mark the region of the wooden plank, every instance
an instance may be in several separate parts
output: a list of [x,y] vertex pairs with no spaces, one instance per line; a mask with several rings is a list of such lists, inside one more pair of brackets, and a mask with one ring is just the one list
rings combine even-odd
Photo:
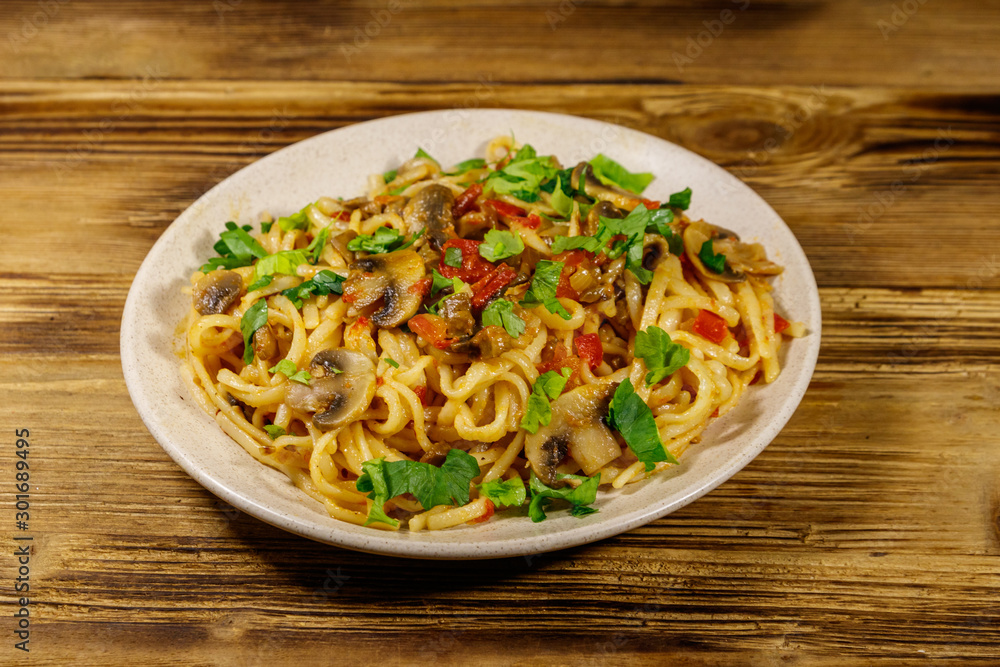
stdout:
[[[935,91],[831,88],[760,88],[620,86],[519,86],[445,85],[421,87],[388,84],[204,82],[195,84],[158,81],[146,92],[136,83],[7,81],[0,99],[0,196],[7,204],[0,260],[13,271],[27,270],[41,246],[54,264],[69,272],[132,274],[163,228],[214,183],[258,157],[319,132],[370,118],[412,110],[477,106],[516,106],[585,115],[646,131],[702,154],[742,178],[776,208],[801,240],[822,286],[994,288],[1000,286],[1000,227],[993,224],[1000,197],[994,183],[999,172],[1000,95]],[[44,208],[46,225],[30,224]]]
[[444,0],[416,3],[388,0],[294,4],[247,0],[183,3],[17,0],[5,3],[0,19],[0,78],[133,78],[151,67],[174,79],[342,80],[430,82],[474,81],[481,77],[510,82],[681,82],[699,84],[799,84],[995,86],[1000,60],[1000,5],[972,0],[896,3],[734,0],[730,2],[580,1],[459,3]]

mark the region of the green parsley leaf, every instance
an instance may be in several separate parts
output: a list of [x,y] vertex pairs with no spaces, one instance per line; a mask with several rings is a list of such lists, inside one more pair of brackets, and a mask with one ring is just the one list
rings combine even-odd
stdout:
[[484,190],[499,194],[510,195],[527,202],[532,202],[538,199],[542,182],[548,179],[554,178],[559,171],[556,167],[551,156],[538,157],[534,149],[529,145],[524,145],[506,165],[503,169],[490,174],[484,183]]
[[558,254],[567,250],[581,249],[595,254],[601,250],[600,242],[594,237],[578,235],[573,237],[557,236],[553,239],[552,252]]
[[414,157],[415,158],[424,158],[429,160],[438,165],[438,161],[431,156],[423,149],[418,147],[418,149]]
[[669,208],[662,208],[650,211],[650,222],[647,226],[646,233],[658,233],[666,239],[670,252],[675,255],[680,256],[683,252],[683,244],[681,236],[672,229],[670,225],[674,220],[674,216],[673,211]]
[[463,258],[461,249],[457,247],[448,247],[444,254],[444,263],[448,266],[455,268],[461,268],[462,266]]
[[275,221],[261,221],[261,230],[264,234],[269,233]]
[[283,231],[291,231],[295,229],[307,230],[309,227],[309,220],[307,214],[307,210],[312,204],[310,203],[299,211],[289,216],[279,217],[277,222]]
[[247,288],[247,292],[251,292],[256,290],[261,289],[269,285],[273,280],[273,275],[265,275],[260,278],[251,284]]
[[274,440],[281,436],[286,435],[287,433],[284,428],[276,425],[268,424],[263,427],[268,434],[271,439]]
[[384,173],[383,176],[384,183],[387,184],[393,181],[396,177],[398,173],[398,170],[391,170]]
[[249,224],[239,228],[232,220],[225,223],[226,230],[220,234],[220,240],[215,243],[213,247],[220,257],[212,258],[199,269],[205,274],[219,268],[231,269],[250,265],[255,258],[261,258],[267,255],[266,250],[254,239],[248,233],[252,228]]
[[264,257],[259,260],[254,267],[253,280],[255,282],[266,275],[280,274],[295,275],[297,267],[301,264],[308,263],[309,259],[302,250],[285,250]]
[[253,361],[254,353],[252,342],[252,338],[256,331],[267,324],[268,316],[268,310],[266,301],[262,299],[253,304],[242,316],[240,326],[244,341],[244,354],[243,359],[245,364],[249,364]]
[[432,283],[431,294],[432,296],[445,289],[452,288],[453,293],[458,293],[467,284],[457,277],[451,278],[446,278],[435,269],[432,269]]
[[556,182],[556,187],[553,189],[550,204],[562,218],[570,218],[573,208],[573,199],[564,192],[562,188],[561,177],[557,177]]
[[386,357],[385,359],[386,363],[396,369],[400,367],[399,363],[394,360],[390,358]]
[[303,282],[299,286],[283,290],[282,295],[291,300],[295,307],[300,309],[305,299],[313,295],[321,296],[333,293],[338,295],[343,293],[343,285],[345,278],[329,270],[325,269],[319,272],[311,279]]
[[[595,253],[602,251],[612,260],[626,252],[626,268],[631,271],[642,284],[648,284],[652,278],[652,272],[642,267],[644,237],[647,227],[654,224],[651,213],[643,204],[639,204],[624,219],[600,218],[597,232],[594,237],[579,236],[573,237],[555,237],[552,248],[556,253],[571,249],[581,249]],[[621,235],[626,237],[625,241],[617,240],[610,250],[607,246],[612,238]],[[657,220],[663,220],[662,214]]]
[[652,470],[656,462],[667,461],[677,465],[677,459],[665,449],[660,438],[659,432],[650,408],[636,393],[630,379],[626,378],[618,387],[609,406],[609,417],[612,424],[624,438],[628,446],[644,464],[647,471]]
[[650,326],[646,330],[637,332],[635,342],[635,356],[643,358],[648,371],[645,380],[647,385],[652,385],[668,377],[688,363],[690,359],[690,351],[678,343],[673,342],[666,331],[656,326]]
[[518,338],[524,333],[526,326],[524,320],[514,313],[514,304],[506,299],[494,299],[482,312],[482,322],[484,326],[502,326],[509,335],[513,338]]
[[390,190],[388,194],[392,196],[397,196],[403,193],[410,185],[404,185]]
[[406,241],[404,235],[394,228],[390,227],[378,227],[372,235],[359,235],[349,241],[346,248],[353,252],[363,251],[372,254],[381,254],[410,247],[426,230],[422,229]]
[[397,521],[387,516],[383,507],[385,502],[404,493],[412,493],[425,510],[441,505],[463,505],[469,502],[470,483],[480,472],[478,462],[474,457],[459,449],[451,449],[440,468],[427,463],[406,460],[386,462],[384,458],[367,461],[362,464],[363,473],[356,483],[356,489],[374,501],[365,525],[380,521],[393,526],[399,525]]
[[520,236],[510,231],[492,229],[485,234],[484,242],[479,245],[479,254],[488,261],[493,262],[518,255],[524,251],[525,246]]
[[454,171],[446,172],[446,175],[453,176],[462,174],[474,169],[486,168],[487,164],[485,160],[480,158],[473,158],[460,163],[454,167]]
[[317,234],[307,247],[306,250],[310,257],[310,263],[317,264],[331,232],[331,227],[326,227]]
[[536,433],[540,427],[548,425],[552,418],[550,400],[556,399],[562,392],[571,373],[570,368],[562,368],[560,372],[550,371],[543,374],[535,381],[525,409],[525,412],[520,423],[520,427],[531,433]]
[[560,315],[564,320],[569,320],[571,316],[556,298],[556,292],[564,263],[547,260],[539,260],[536,266],[531,286],[520,303],[524,308],[533,308],[543,304],[549,312]]
[[299,371],[293,362],[287,359],[283,359],[268,371],[272,373],[280,373],[285,375],[289,380],[308,385],[313,376],[307,371],[303,370]]
[[692,189],[689,187],[680,192],[671,194],[667,205],[676,208],[683,210],[687,210],[689,208],[692,194]]
[[529,507],[529,515],[532,521],[536,523],[546,519],[545,509],[552,499],[562,500],[571,503],[571,513],[575,516],[579,517],[596,512],[596,508],[586,507],[596,500],[596,496],[600,481],[600,473],[592,477],[587,477],[575,475],[557,474],[557,480],[567,480],[579,482],[577,486],[568,485],[564,487],[556,489],[546,486],[531,470],[529,484],[531,496]]
[[726,258],[724,254],[718,254],[714,252],[713,243],[711,239],[704,241],[699,252],[699,257],[705,266],[715,273],[720,274],[725,271],[726,263]]
[[508,507],[517,507],[523,505],[527,496],[526,490],[523,480],[516,475],[509,480],[495,480],[481,484],[477,487],[481,496],[488,498],[497,509]]
[[616,185],[630,192],[641,194],[656,177],[650,173],[632,173],[615,161],[601,154],[599,154],[589,162],[596,177],[606,185]]

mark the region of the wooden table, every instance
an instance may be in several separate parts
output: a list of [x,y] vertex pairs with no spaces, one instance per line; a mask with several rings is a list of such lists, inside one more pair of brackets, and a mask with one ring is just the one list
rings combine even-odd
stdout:
[[[3,450],[2,664],[401,664],[406,663],[788,665],[898,664],[936,657],[967,665],[1000,663],[1000,335],[1000,3],[990,0],[809,1],[799,0],[669,1],[431,2],[106,2],[17,0],[0,8],[0,348],[2,352]],[[813,383],[794,418],[764,453],[722,487],[678,512],[613,539],[563,552],[491,562],[412,562],[345,551],[286,534],[223,505],[175,466],[144,428],[126,392],[118,357],[118,324],[130,281],[153,242],[179,213],[224,176],[287,144],[351,123],[416,110],[470,106],[543,109],[609,120],[674,141],[728,168],[760,193],[791,226],[812,261],[824,308],[823,347]],[[30,543],[30,654],[15,649],[17,557],[11,551]],[[15,530],[16,429],[30,430],[30,520],[28,531]]]

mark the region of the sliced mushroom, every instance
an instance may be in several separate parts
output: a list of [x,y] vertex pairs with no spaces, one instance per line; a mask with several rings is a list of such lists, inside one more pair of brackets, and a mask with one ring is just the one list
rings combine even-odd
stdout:
[[344,294],[357,308],[364,308],[382,300],[382,307],[370,317],[372,322],[381,327],[396,327],[415,315],[422,302],[423,292],[419,283],[425,277],[425,265],[421,256],[411,249],[404,249],[385,254],[368,256],[354,262],[351,266],[351,273],[344,286]]
[[327,349],[316,354],[310,364],[309,371],[312,377],[308,386],[291,382],[286,393],[286,403],[294,410],[305,413],[313,413],[313,424],[322,431],[330,431],[357,419],[370,405],[376,389],[375,365],[364,354],[344,349]]
[[[685,250],[688,258],[698,271],[709,278],[731,283],[745,281],[746,274],[759,275],[776,275],[784,271],[782,267],[768,260],[763,245],[756,243],[743,243],[735,232],[700,221],[689,223],[684,231],[683,238]],[[700,258],[700,252],[703,245],[708,240],[712,241],[713,252],[724,255],[726,259],[725,270],[720,274],[706,268]]]
[[587,195],[596,199],[609,202],[622,209],[630,211],[640,203],[640,198],[635,194],[614,186],[605,185],[596,176],[591,165],[585,162],[581,162],[573,170],[571,174],[571,186],[577,190],[583,190]]
[[255,354],[260,358],[267,361],[275,357],[278,351],[278,342],[269,324],[265,324],[256,330],[253,336],[253,346]]
[[193,290],[193,301],[195,309],[202,315],[221,314],[234,304],[239,297],[243,289],[243,280],[238,273],[228,270],[216,270],[207,274],[196,283]]
[[471,295],[467,292],[461,292],[442,299],[438,310],[438,315],[445,319],[448,329],[448,337],[458,337],[472,334],[476,324],[475,320],[471,313]]
[[562,395],[551,404],[552,421],[534,434],[528,434],[525,441],[525,454],[532,468],[541,481],[552,488],[563,484],[556,479],[557,468],[568,453],[588,477],[623,453],[608,427],[602,421],[608,412],[608,405],[613,392],[612,385],[584,385]]
[[426,228],[432,242],[437,248],[455,235],[452,211],[455,199],[454,194],[448,187],[440,184],[432,184],[423,188],[411,198],[404,208],[402,216],[408,227],[408,231],[412,234]]

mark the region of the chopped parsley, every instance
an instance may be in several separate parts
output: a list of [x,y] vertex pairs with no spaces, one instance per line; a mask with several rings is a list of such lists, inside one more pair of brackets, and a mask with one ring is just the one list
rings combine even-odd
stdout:
[[267,432],[269,437],[273,440],[277,439],[279,437],[287,434],[286,430],[283,427],[271,424],[268,424],[263,427],[266,432]]
[[326,269],[320,271],[310,279],[295,287],[282,291],[282,295],[291,300],[296,308],[301,308],[305,299],[313,295],[321,296],[333,293],[338,295],[343,293],[343,285],[345,278]]
[[642,358],[648,371],[645,380],[647,385],[652,385],[668,377],[687,364],[690,359],[690,351],[678,343],[673,342],[666,331],[656,326],[650,326],[646,330],[637,332],[635,340],[635,356]]
[[543,304],[550,313],[557,314],[565,320],[571,319],[571,315],[561,304],[556,296],[558,286],[564,263],[547,260],[540,260],[536,265],[531,285],[519,304],[526,308],[533,308]]
[[683,210],[687,210],[689,208],[692,194],[692,189],[689,187],[680,192],[671,194],[667,203],[668,206]]
[[520,423],[520,427],[533,434],[537,432],[540,427],[548,425],[551,421],[552,417],[550,401],[556,399],[562,392],[571,373],[570,368],[562,368],[560,372],[550,371],[543,374],[534,382],[531,394],[528,399],[524,415]]
[[307,230],[309,227],[309,220],[307,214],[307,210],[313,204],[309,204],[293,215],[278,218],[277,222],[280,228],[284,231],[291,231],[295,229]]
[[618,186],[630,192],[641,194],[656,177],[650,173],[632,173],[615,161],[601,154],[599,154],[589,162],[597,179],[606,185],[613,185]]
[[538,199],[542,183],[556,176],[559,172],[551,156],[538,157],[533,147],[527,144],[520,148],[510,161],[501,169],[490,174],[484,182],[484,190],[512,196],[526,202],[533,202]]
[[573,516],[580,517],[599,511],[595,508],[588,506],[596,500],[596,495],[600,482],[600,473],[592,477],[563,474],[557,474],[555,479],[579,482],[577,486],[568,485],[558,489],[547,486],[531,470],[529,484],[529,489],[531,493],[531,499],[529,507],[529,516],[533,522],[540,522],[546,519],[545,510],[552,500],[561,500],[570,503],[571,507],[570,511]]
[[714,252],[713,243],[711,239],[704,241],[699,252],[699,258],[708,269],[717,274],[724,273],[726,266],[726,258],[724,254]]
[[[500,260],[515,256],[523,252],[525,247],[523,241],[520,236],[510,231],[492,229],[485,234],[483,243],[479,244],[478,252],[485,259],[491,262],[496,262]],[[449,248],[446,254],[446,265],[447,263],[447,253],[458,248]],[[456,265],[450,265],[460,267],[461,261]]]
[[391,227],[378,227],[372,235],[359,235],[349,241],[346,248],[353,252],[363,251],[372,254],[382,254],[397,250],[405,249],[413,244],[424,233],[424,229],[416,233],[407,241],[402,233]]
[[459,247],[453,247],[446,248],[443,259],[445,265],[455,268],[461,268],[463,260],[462,251]]
[[220,234],[220,240],[215,243],[213,248],[221,256],[209,259],[200,269],[204,274],[219,268],[230,269],[251,265],[254,260],[267,256],[266,250],[254,239],[247,233],[253,228],[249,225],[237,226],[235,222],[229,221],[225,223],[226,230]]
[[399,522],[385,514],[384,503],[393,498],[406,493],[412,494],[425,510],[441,505],[463,505],[469,502],[470,483],[480,472],[478,462],[474,457],[459,449],[451,449],[441,467],[437,467],[427,463],[406,460],[386,462],[384,458],[367,461],[362,464],[363,473],[356,483],[356,489],[370,498],[372,503],[365,526],[379,521],[395,527]]
[[249,364],[253,361],[254,351],[252,343],[252,339],[257,330],[266,325],[268,320],[268,310],[266,301],[262,299],[253,304],[242,316],[240,326],[244,342],[244,351],[243,360],[245,364]]
[[247,291],[250,292],[263,288],[269,285],[273,280],[273,275],[265,275],[255,281],[247,287]]
[[570,218],[573,208],[573,199],[563,191],[562,186],[561,176],[557,176],[556,183],[556,187],[553,189],[550,204],[562,218]]
[[297,382],[308,386],[312,378],[311,374],[305,370],[298,370],[294,363],[287,359],[283,359],[268,371],[272,373],[279,373],[283,374],[291,381]]
[[399,363],[394,360],[394,359],[386,357],[384,359],[387,364],[396,369],[400,367]]
[[659,432],[650,408],[636,393],[630,379],[626,378],[618,387],[609,406],[609,417],[612,424],[625,440],[628,446],[640,461],[644,462],[646,471],[652,471],[656,463],[664,461],[677,464],[677,459],[665,449],[660,438]]
[[309,263],[309,259],[303,250],[285,250],[260,258],[254,267],[253,280],[255,282],[264,276],[278,274],[296,275],[296,270],[299,265]]
[[526,489],[523,480],[517,475],[507,480],[495,480],[478,485],[479,494],[490,500],[496,508],[515,507],[522,506],[527,497]]
[[474,169],[481,169],[487,166],[486,160],[479,158],[474,158],[462,162],[455,166],[453,171],[448,172],[444,175],[453,176],[460,175]]
[[482,322],[484,326],[501,326],[513,338],[519,338],[524,332],[526,326],[524,320],[514,313],[514,303],[505,299],[495,299],[482,311]]

